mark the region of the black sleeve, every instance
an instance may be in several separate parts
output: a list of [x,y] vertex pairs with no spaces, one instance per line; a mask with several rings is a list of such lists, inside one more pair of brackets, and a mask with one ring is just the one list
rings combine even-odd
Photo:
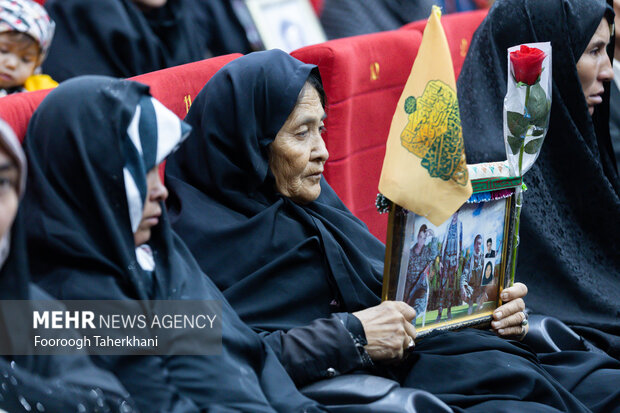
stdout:
[[[135,407],[129,395],[121,386],[112,375],[97,369],[90,363],[87,357],[81,356],[36,356],[30,358],[31,363],[24,364],[34,364],[35,372],[25,369],[20,363],[10,362],[4,358],[0,358],[0,370],[2,386],[4,390],[3,397],[0,401],[0,410],[12,412],[23,411],[41,411],[61,413],[71,411],[79,411],[90,412],[135,411]],[[43,370],[48,376],[41,375],[35,370]]]
[[260,334],[272,348],[282,364],[295,383],[299,387],[320,379],[332,377],[336,375],[367,367],[370,359],[363,357],[364,352],[363,347],[366,343],[363,327],[358,319],[350,313],[338,313],[329,318],[316,320],[307,326],[294,328],[287,331],[264,332]]

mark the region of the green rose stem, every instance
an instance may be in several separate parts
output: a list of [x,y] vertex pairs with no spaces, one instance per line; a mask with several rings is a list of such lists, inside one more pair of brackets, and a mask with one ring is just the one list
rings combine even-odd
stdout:
[[[519,234],[520,216],[522,205],[522,200],[523,188],[518,186],[515,190],[516,199],[515,206],[514,228],[513,237],[513,243],[510,276],[510,286],[514,284],[516,269],[517,252],[519,241]],[[522,176],[522,166],[525,142],[525,138],[529,129],[528,125],[522,140],[519,153],[519,176]],[[527,84],[525,102],[525,113],[529,116],[527,113],[527,109],[530,92],[530,85]]]

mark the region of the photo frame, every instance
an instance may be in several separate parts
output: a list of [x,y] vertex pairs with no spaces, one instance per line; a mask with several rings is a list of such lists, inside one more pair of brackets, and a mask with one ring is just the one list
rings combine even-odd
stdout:
[[485,328],[490,325],[493,311],[501,304],[500,293],[510,282],[507,276],[512,250],[512,227],[515,199],[514,188],[522,185],[522,177],[512,177],[507,162],[467,165],[474,193],[465,204],[446,221],[438,226],[412,212],[393,204],[389,214],[382,300],[404,301],[413,307],[417,314],[414,323],[420,339],[435,330],[455,330],[467,327]]
[[290,53],[294,50],[306,46],[323,42],[327,40],[326,36],[312,7],[309,0],[245,0],[246,5],[258,33],[264,49],[280,49]]

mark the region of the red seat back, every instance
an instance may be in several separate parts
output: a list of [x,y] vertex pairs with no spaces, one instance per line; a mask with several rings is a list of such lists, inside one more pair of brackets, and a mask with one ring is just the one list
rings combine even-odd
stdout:
[[28,123],[33,113],[44,98],[51,90],[39,90],[39,91],[19,93],[10,95],[0,98],[0,118],[7,122],[13,129],[21,143],[25,137]]
[[[231,54],[165,69],[137,76],[130,79],[146,84],[150,86],[151,94],[181,118],[185,117],[193,100],[210,78],[224,65],[242,55],[240,54]],[[25,137],[28,123],[33,113],[50,90],[43,90],[34,92],[19,93],[0,98],[0,118],[4,119],[14,130],[21,142]],[[161,163],[160,174],[163,178],[165,163]]]
[[186,116],[193,100],[202,89],[207,82],[221,67],[233,60],[241,56],[241,54],[232,54],[216,57],[196,62],[156,71],[130,78],[132,80],[149,85],[151,94],[182,119]]
[[329,108],[324,137],[330,156],[325,168],[325,177],[336,192],[353,213],[367,224],[371,232],[382,241],[386,240],[387,215],[379,215],[375,208],[375,201],[380,173],[385,152],[385,145],[394,111],[421,42],[421,33],[411,30],[399,30],[333,40],[297,50],[290,54],[302,61],[318,65],[326,93]]
[[[489,10],[477,10],[475,11],[450,14],[442,16],[441,20],[451,52],[452,59],[456,78],[458,78],[474,33],[487,14]],[[423,33],[428,19],[426,19],[410,23],[402,27],[401,30],[415,30]]]

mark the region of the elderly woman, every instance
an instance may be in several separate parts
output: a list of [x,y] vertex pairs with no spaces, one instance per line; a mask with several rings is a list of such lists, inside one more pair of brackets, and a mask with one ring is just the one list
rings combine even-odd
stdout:
[[506,48],[520,43],[551,41],[553,49],[553,91],[549,130],[537,162],[525,177],[528,188],[522,213],[517,277],[529,286],[528,306],[535,312],[556,316],[615,357],[620,359],[620,243],[617,238],[620,231],[620,184],[609,133],[609,81],[614,77],[610,61],[613,11],[604,1],[557,0],[541,1],[504,0],[496,3],[474,37],[458,83],[462,123],[468,161],[479,162],[505,159],[502,114],[507,79]]
[[273,353],[254,332],[241,321],[212,282],[205,276],[181,240],[171,230],[163,204],[168,194],[158,175],[158,166],[188,134],[189,128],[160,103],[151,97],[146,85],[104,77],[82,77],[65,82],[47,96],[32,117],[25,143],[32,173],[24,203],[25,218],[29,224],[27,235],[28,246],[37,258],[31,261],[33,277],[41,286],[58,299],[107,300],[218,300],[222,302],[222,354],[210,356],[98,356],[97,362],[116,374],[144,412],[246,411],[261,412],[324,411],[299,393]]
[[[14,315],[7,312],[15,306],[9,304],[0,308],[0,346],[3,354],[0,358],[0,411],[17,412],[23,411],[54,412],[60,413],[72,411],[115,411],[132,412],[134,405],[127,392],[113,375],[96,368],[86,356],[9,356],[13,354],[25,354],[24,347],[15,347],[26,342],[17,336],[18,332],[11,328]],[[49,296],[38,288],[30,284],[24,236],[24,228],[21,214],[16,217],[19,201],[24,192],[26,180],[26,159],[16,136],[7,124],[0,120],[0,300],[50,300]]]
[[[384,247],[347,209],[321,176],[328,154],[321,136],[325,115],[325,98],[316,67],[302,63],[279,50],[249,54],[226,65],[207,84],[196,99],[186,119],[194,128],[192,136],[167,162],[167,184],[172,192],[168,203],[173,224],[194,253],[203,269],[207,269],[241,317],[268,341],[297,385],[359,369],[398,378],[405,386],[421,388],[439,396],[454,408],[522,409],[586,411],[585,407],[548,373],[528,349],[491,332],[468,330],[426,338],[412,351],[415,330],[410,322],[416,314],[410,306],[400,302],[379,302]],[[524,284],[504,290],[506,304],[496,311],[493,326],[498,335],[522,334]],[[592,383],[585,367],[577,384],[571,383],[571,392],[587,397]],[[572,380],[571,370],[558,367],[550,370],[559,380]],[[603,355],[589,366],[619,366]]]

